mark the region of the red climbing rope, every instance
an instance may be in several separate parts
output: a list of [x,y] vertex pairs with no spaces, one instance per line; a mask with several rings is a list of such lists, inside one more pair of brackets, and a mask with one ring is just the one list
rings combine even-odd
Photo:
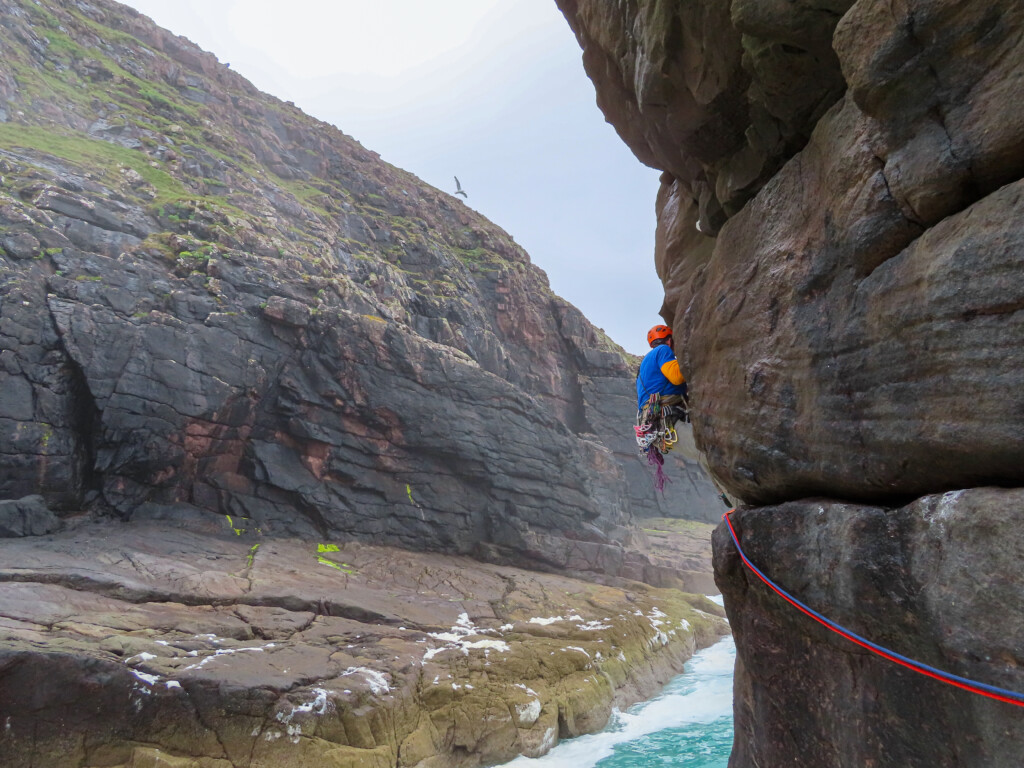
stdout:
[[833,622],[790,595],[768,578],[748,559],[741,546],[730,516],[736,509],[731,509],[723,515],[734,543],[743,563],[773,591],[802,613],[855,644],[884,658],[921,674],[961,689],[1016,706],[1024,707],[1024,694],[978,682],[949,673],[908,658],[874,643]]

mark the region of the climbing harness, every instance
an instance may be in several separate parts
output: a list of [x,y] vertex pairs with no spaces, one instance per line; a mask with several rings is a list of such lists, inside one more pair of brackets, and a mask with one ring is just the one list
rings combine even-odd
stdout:
[[637,422],[635,428],[636,442],[641,451],[646,454],[653,448],[663,454],[669,452],[679,439],[674,424],[678,421],[689,422],[689,415],[685,400],[673,405],[663,405],[659,394],[652,394],[637,414]]
[[663,492],[665,483],[670,481],[663,471],[664,457],[678,441],[679,437],[674,425],[678,421],[689,422],[689,415],[685,398],[678,404],[666,405],[661,402],[661,395],[651,394],[637,414],[637,422],[634,428],[636,442],[642,454],[646,456],[649,464],[655,467],[655,484],[658,490]]
[[731,509],[722,516],[729,529],[730,534],[743,563],[764,583],[787,602],[801,612],[836,633],[857,645],[870,651],[888,660],[926,676],[940,681],[961,689],[1016,706],[1024,707],[1024,694],[982,683],[949,673],[911,659],[874,643],[833,622],[796,599],[768,578],[748,559],[741,546],[730,517],[736,509]]

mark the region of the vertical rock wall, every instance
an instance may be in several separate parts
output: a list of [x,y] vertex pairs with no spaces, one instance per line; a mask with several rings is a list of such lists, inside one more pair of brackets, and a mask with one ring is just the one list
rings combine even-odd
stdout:
[[[663,170],[655,264],[667,292],[662,312],[680,337],[696,410],[695,433],[716,477],[731,493],[751,507],[735,515],[756,563],[818,610],[842,619],[855,631],[949,671],[1024,691],[1019,655],[1024,635],[1014,619],[989,632],[969,616],[920,602],[935,582],[949,581],[942,599],[981,612],[989,592],[1024,590],[1020,575],[987,559],[1010,541],[1024,514],[1017,492],[966,491],[961,502],[938,504],[956,518],[960,535],[935,535],[936,495],[986,486],[1024,486],[1024,229],[1020,226],[1024,168],[1024,9],[1018,4],[939,0],[765,3],[558,2],[584,48],[584,61],[606,115],[641,160]],[[1024,720],[1016,710],[916,680],[819,632],[745,576],[723,531],[718,532],[718,573],[737,638],[737,739],[732,766],[796,765],[1016,765]],[[971,570],[972,586],[941,570],[915,570],[930,557]],[[1011,600],[1001,609],[1018,618],[1021,608]],[[934,725],[970,711],[955,727]],[[929,706],[904,706],[908,695]]]

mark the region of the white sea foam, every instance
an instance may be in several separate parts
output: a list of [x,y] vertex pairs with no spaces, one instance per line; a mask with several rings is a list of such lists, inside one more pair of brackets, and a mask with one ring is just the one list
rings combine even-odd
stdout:
[[283,711],[277,713],[276,719],[281,722],[287,724],[291,722],[295,715],[313,713],[320,716],[324,715],[334,706],[330,699],[330,694],[327,690],[320,688],[314,688],[312,692],[316,694],[313,700],[299,705],[291,705],[291,709],[287,713]]
[[[294,744],[298,744],[303,734],[302,723],[292,722],[296,715],[314,714],[322,716],[333,709],[333,703],[330,699],[330,693],[323,688],[314,688],[312,692],[316,694],[314,700],[298,705],[292,705],[289,711],[280,711],[276,714],[276,718],[285,728],[290,741]],[[268,741],[281,737],[281,732],[276,730],[269,730],[265,736]],[[252,735],[258,735],[258,727]]]
[[661,730],[693,723],[711,723],[732,714],[732,675],[735,657],[735,644],[730,636],[715,645],[699,652],[687,663],[685,673],[673,680],[657,698],[634,706],[625,712],[614,712],[608,727],[602,732],[565,741],[559,744],[546,755],[536,759],[521,757],[506,764],[506,768],[592,768],[600,761],[613,754],[615,746]]
[[515,709],[521,726],[529,726],[536,722],[540,715],[542,710],[541,702],[537,699],[533,699],[529,703],[525,704],[516,705]]
[[483,649],[486,657],[493,650],[501,652],[508,652],[510,646],[504,641],[485,638],[480,640],[471,641],[467,638],[484,634],[496,634],[495,630],[477,627],[469,617],[467,613],[462,613],[449,632],[428,633],[429,636],[445,643],[442,647],[429,648],[421,659],[424,664],[440,653],[450,650],[459,650],[465,655],[469,655],[470,650]]
[[[204,667],[210,662],[216,658],[244,652],[262,652],[276,647],[275,643],[271,642],[262,646],[221,649],[215,650],[213,654],[206,656],[200,661],[186,667],[181,671],[188,671]],[[195,653],[191,652],[187,655],[191,656]],[[217,640],[212,642],[221,642]]]
[[[140,680],[152,686],[161,680],[160,676],[156,675],[148,674],[136,669],[131,670],[132,674]],[[148,694],[148,691],[144,692]]]
[[343,676],[348,676],[358,674],[362,676],[373,694],[378,695],[389,693],[391,689],[386,674],[381,672],[364,667],[350,667],[340,674]]
[[567,616],[539,617],[534,617],[528,620],[528,623],[544,626],[562,622],[578,623],[578,629],[589,631],[608,629],[611,628],[610,620],[605,618],[603,623],[595,620],[585,621],[582,616],[576,613],[571,613]]
[[707,599],[708,599],[718,605],[724,607],[724,599],[723,595],[720,594],[716,595],[706,595]]
[[463,642],[461,645],[464,653],[468,653],[468,650],[473,649],[498,650],[496,651],[507,652],[509,648],[508,644],[503,641],[487,639],[471,642]]

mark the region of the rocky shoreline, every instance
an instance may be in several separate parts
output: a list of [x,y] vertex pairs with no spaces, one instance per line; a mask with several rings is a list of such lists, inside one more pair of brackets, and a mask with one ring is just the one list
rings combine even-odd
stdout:
[[576,579],[441,555],[359,544],[299,539],[266,539],[237,520],[219,522],[206,515],[183,523],[180,510],[176,520],[142,519],[127,524],[83,520],[56,534],[0,540],[0,763],[11,768],[52,766],[214,768],[315,766],[441,768],[496,764],[522,754],[538,756],[562,739],[602,729],[612,709],[648,697],[678,671],[693,652],[728,632],[722,609],[703,597],[618,579]]

